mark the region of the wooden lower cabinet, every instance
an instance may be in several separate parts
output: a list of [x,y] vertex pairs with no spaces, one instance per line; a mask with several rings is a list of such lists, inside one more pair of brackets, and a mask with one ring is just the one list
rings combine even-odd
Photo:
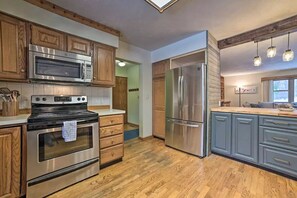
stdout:
[[100,141],[100,164],[101,166],[114,161],[117,160],[121,159],[124,155],[124,128],[123,123],[124,125],[123,115],[121,114],[122,115],[117,115],[105,116],[99,117],[100,133],[99,131]]
[[16,197],[20,197],[21,171],[21,127],[13,127],[11,128],[1,128],[0,131],[0,198]]

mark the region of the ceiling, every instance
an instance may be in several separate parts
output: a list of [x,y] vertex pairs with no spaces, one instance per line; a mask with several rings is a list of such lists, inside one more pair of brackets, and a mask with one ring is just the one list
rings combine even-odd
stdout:
[[295,53],[295,59],[290,62],[282,62],[282,56],[283,52],[287,49],[287,39],[288,39],[287,35],[279,37],[273,39],[273,43],[277,48],[277,53],[276,57],[272,58],[267,58],[266,53],[267,49],[270,45],[270,40],[259,42],[259,54],[262,59],[262,65],[259,67],[253,67],[253,59],[256,54],[256,43],[252,42],[220,50],[221,56],[221,71],[223,76],[229,76],[247,74],[264,72],[276,70],[283,70],[288,69],[297,68],[297,32],[295,33],[291,33],[290,38],[290,47]]
[[49,0],[52,2],[64,8],[101,23],[121,31],[122,35],[121,40],[150,51],[154,50],[192,35],[203,30],[209,30],[213,35],[218,40],[238,34],[295,15],[297,12],[297,0],[240,0],[180,0],[175,4],[161,14],[144,0]]

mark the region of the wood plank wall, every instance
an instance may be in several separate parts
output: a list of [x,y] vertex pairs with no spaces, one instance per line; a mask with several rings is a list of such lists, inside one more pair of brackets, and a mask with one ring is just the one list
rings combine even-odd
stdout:
[[218,43],[216,39],[209,33],[208,34],[208,40],[207,61],[207,90],[208,88],[207,95],[207,124],[208,122],[207,131],[207,140],[208,140],[206,148],[206,153],[210,155],[211,148],[210,150],[211,142],[211,108],[220,106],[219,105],[219,101],[221,100],[221,93],[220,76],[221,78],[220,72],[221,74],[220,65],[220,51],[218,47]]

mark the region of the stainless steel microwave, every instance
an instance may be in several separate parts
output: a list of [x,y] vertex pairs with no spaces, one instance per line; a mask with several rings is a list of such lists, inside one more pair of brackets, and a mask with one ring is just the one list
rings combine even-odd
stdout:
[[29,45],[29,79],[35,81],[41,80],[42,81],[53,81],[64,82],[89,83],[92,81],[93,73],[93,69],[91,56],[81,55],[82,54],[71,53],[54,49],[39,46],[35,45]]

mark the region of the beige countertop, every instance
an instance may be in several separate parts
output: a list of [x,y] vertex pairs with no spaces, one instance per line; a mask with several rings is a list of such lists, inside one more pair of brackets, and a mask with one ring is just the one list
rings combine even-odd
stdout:
[[[0,127],[2,126],[11,125],[26,124],[27,122],[27,120],[30,115],[31,114],[21,114],[17,116],[6,117],[0,116]],[[101,109],[99,110],[91,110],[94,112],[98,113],[100,117],[101,116],[112,115],[119,114],[123,114],[126,112],[122,110],[112,109]]]
[[223,112],[238,113],[249,114],[268,115],[273,116],[292,117],[297,118],[297,110],[290,112],[281,111],[277,109],[261,108],[254,108],[236,107],[219,107],[215,108],[212,108],[211,111],[218,112]]

